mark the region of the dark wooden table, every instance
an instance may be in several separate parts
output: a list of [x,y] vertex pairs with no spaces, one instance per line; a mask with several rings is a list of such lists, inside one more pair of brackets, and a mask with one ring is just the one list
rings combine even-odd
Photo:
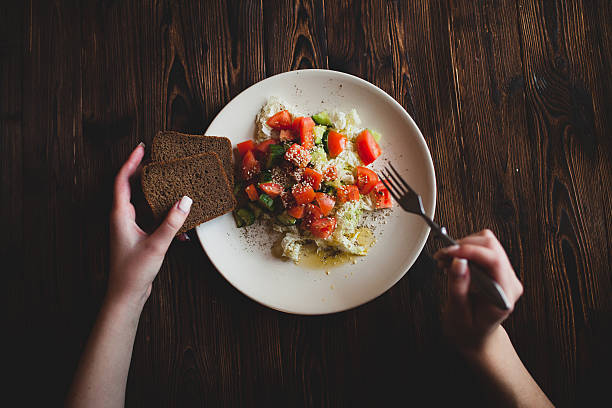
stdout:
[[[8,396],[18,395],[23,407],[42,399],[47,406],[61,403],[104,293],[108,266],[108,217],[113,176],[134,146],[141,140],[148,144],[160,128],[200,133],[229,100],[253,83],[282,71],[316,67],[343,71],[365,78],[393,96],[419,124],[432,154],[438,181],[437,219],[460,236],[489,226],[501,239],[525,287],[525,295],[505,325],[523,361],[549,397],[560,406],[587,406],[609,396],[609,368],[612,364],[612,202],[610,186],[612,179],[612,10],[611,1],[303,1],[88,1],[6,0],[0,7],[1,198],[4,328]],[[475,376],[444,342],[439,324],[446,282],[429,257],[438,244],[430,241],[418,261],[401,281],[381,297],[354,310],[322,317],[303,317],[274,312],[244,297],[219,275],[197,243],[173,244],[143,313],[135,345],[127,395],[128,406],[340,406],[439,405],[486,405]]]

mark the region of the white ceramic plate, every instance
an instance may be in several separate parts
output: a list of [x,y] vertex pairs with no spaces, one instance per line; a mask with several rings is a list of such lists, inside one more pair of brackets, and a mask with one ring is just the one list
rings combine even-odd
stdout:
[[[356,264],[350,263],[327,269],[309,269],[273,256],[271,250],[272,243],[257,235],[257,227],[248,232],[243,228],[236,228],[232,215],[228,214],[198,226],[196,231],[203,248],[219,272],[238,290],[259,303],[280,311],[299,314],[324,314],[346,310],[370,301],[383,293],[399,281],[417,258],[427,239],[429,228],[419,217],[405,213],[394,203],[394,208],[386,223],[377,227],[377,241],[366,257],[360,257]],[[238,143],[253,138],[255,130],[255,117],[270,96],[276,96],[304,112],[316,113],[322,110],[338,110],[346,112],[355,107],[362,120],[362,126],[380,131],[383,136],[380,143],[383,153],[373,166],[377,170],[388,161],[392,162],[413,188],[421,194],[426,212],[433,217],[436,195],[435,174],[429,151],[420,131],[408,113],[389,95],[370,83],[349,74],[326,70],[301,70],[283,73],[266,79],[246,89],[221,110],[206,131],[207,135],[220,135],[228,137],[234,146]]]

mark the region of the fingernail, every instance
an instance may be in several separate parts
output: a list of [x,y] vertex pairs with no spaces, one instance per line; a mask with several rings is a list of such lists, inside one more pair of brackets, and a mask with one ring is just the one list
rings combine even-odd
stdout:
[[441,249],[442,252],[445,253],[451,252],[456,250],[459,249],[460,246],[458,245],[451,245],[453,246],[446,247]]
[[137,146],[137,147],[141,147],[145,148],[145,143],[141,141]]
[[182,212],[186,214],[189,213],[190,208],[193,202],[191,198],[187,196],[183,196],[178,205],[178,209],[182,211]]
[[467,260],[465,259],[458,258],[454,258],[452,262],[452,268],[451,268],[457,278],[460,278],[465,277],[467,270]]
[[190,241],[190,238],[188,234],[187,233],[183,233],[179,235],[178,234],[177,239],[181,242],[186,242]]

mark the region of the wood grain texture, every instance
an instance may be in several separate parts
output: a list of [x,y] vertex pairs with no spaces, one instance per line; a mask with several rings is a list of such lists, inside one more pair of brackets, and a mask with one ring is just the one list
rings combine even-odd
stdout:
[[[23,110],[22,93],[24,69],[23,52],[24,47],[23,28],[24,5],[20,3],[3,3],[0,7],[0,14],[3,24],[0,25],[0,199],[0,225],[5,232],[0,239],[0,257],[6,263],[2,268],[2,274],[5,280],[1,290],[3,315],[6,327],[17,332],[23,332],[25,325],[23,317],[26,313],[25,285],[24,250],[24,235],[22,226],[23,212],[23,169],[21,159],[24,150],[22,126],[23,120]],[[27,380],[28,369],[20,364],[22,361],[16,353],[5,353],[7,366],[13,368],[13,373],[8,379],[6,387],[10,389],[16,389]],[[17,336],[7,336],[3,343],[7,350],[19,350],[21,341]]]
[[[393,96],[417,122],[432,153],[438,185],[437,219],[457,237],[487,227],[499,236],[526,289],[506,327],[526,366],[557,406],[589,406],[605,399],[607,371],[612,362],[612,271],[612,197],[612,82],[612,5],[605,1],[411,1],[300,0],[293,1],[219,0],[206,2],[158,0],[32,1],[0,5],[0,218],[5,231],[0,252],[6,262],[4,300],[8,324],[10,389],[20,405],[60,405],[105,291],[108,268],[108,218],[114,174],[139,140],[149,144],[158,129],[203,132],[221,108],[246,87],[273,74],[299,68],[327,68],[350,73],[372,82]],[[447,284],[429,256],[440,245],[432,239],[406,277],[378,299],[356,309],[330,316],[302,317],[274,312],[244,297],[219,275],[197,243],[172,244],[140,321],[128,383],[126,406],[302,406],[317,407],[390,406],[400,401],[421,406],[490,406],[486,390],[479,389],[476,376],[444,341],[439,323]],[[141,222],[149,223],[136,187],[135,200]]]
[[[611,318],[610,297],[610,243],[608,236],[610,229],[610,145],[609,108],[610,92],[604,73],[601,65],[611,60],[596,58],[592,51],[607,41],[599,35],[602,25],[601,16],[610,16],[610,3],[585,2],[580,4],[561,2],[519,3],[520,28],[524,44],[522,48],[529,130],[534,162],[540,164],[533,178],[538,199],[537,207],[544,224],[541,232],[545,270],[542,290],[548,301],[546,306],[552,318],[549,330],[553,334],[547,341],[550,348],[550,379],[554,384],[553,393],[560,405],[572,406],[580,401],[594,401],[602,393],[596,389],[601,380],[594,374],[602,369],[588,350],[599,341],[586,335],[591,331],[591,315],[598,326],[602,319]],[[610,352],[599,349],[601,359],[609,359]],[[588,32],[590,27],[596,27],[594,32]],[[591,381],[584,381],[583,376],[589,377]],[[581,388],[573,387],[579,381]]]
[[293,1],[289,0],[275,1],[265,0],[262,5],[263,9],[263,20],[261,28],[264,32],[264,41],[266,53],[266,72],[268,76],[294,69],[327,68],[327,45],[324,0],[303,0]]

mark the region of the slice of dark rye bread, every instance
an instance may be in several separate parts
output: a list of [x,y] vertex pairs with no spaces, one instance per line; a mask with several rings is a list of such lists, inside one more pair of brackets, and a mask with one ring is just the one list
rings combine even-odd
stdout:
[[145,197],[151,208],[156,218],[162,218],[172,206],[185,195],[189,196],[194,201],[189,214],[179,233],[184,232],[202,223],[222,215],[233,210],[237,204],[219,158],[216,153],[210,152],[164,162],[153,162],[144,167],[142,171],[142,187]]
[[234,183],[233,177],[232,148],[231,141],[225,137],[196,135],[185,134],[173,131],[159,131],[154,138],[152,146],[152,161],[166,161],[194,155],[207,152],[213,152],[217,154],[223,165],[224,170],[231,187]]

